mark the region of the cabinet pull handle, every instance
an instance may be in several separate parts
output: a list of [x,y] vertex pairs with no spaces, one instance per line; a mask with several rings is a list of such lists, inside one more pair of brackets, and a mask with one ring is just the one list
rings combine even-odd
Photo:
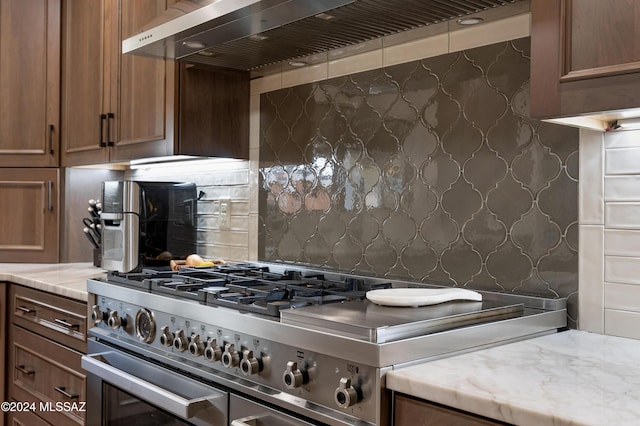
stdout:
[[79,398],[79,395],[77,394],[71,394],[67,392],[66,391],[66,387],[61,386],[57,386],[53,388],[58,392],[62,394],[66,397],[70,399],[75,399]]
[[36,310],[25,306],[17,306],[17,308],[16,309],[26,314],[34,313],[35,315]]
[[107,113],[107,146],[112,147],[110,146],[114,146],[114,144],[111,132],[111,124],[114,120],[115,118],[115,114],[110,112],[111,113]]
[[53,206],[53,181],[48,181],[47,184],[47,210],[49,211],[53,211],[54,207]]
[[33,370],[27,369],[25,365],[19,365],[15,367],[15,369],[26,375],[35,375],[35,370]]
[[73,324],[68,322],[63,319],[57,319],[58,318],[54,319],[55,324],[56,323],[64,326],[68,328],[75,329],[77,329],[81,326],[78,324]]
[[55,128],[53,124],[49,124],[48,127],[48,140],[50,152],[50,154],[54,155],[54,151],[53,136]]
[[101,114],[100,117],[100,128],[99,143],[100,147],[106,147],[107,143],[105,142],[104,133],[104,128],[105,122],[107,119],[107,115],[105,114]]

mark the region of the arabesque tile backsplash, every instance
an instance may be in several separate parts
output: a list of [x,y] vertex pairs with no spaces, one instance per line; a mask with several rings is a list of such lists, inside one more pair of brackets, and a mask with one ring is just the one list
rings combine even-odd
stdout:
[[326,268],[469,288],[568,298],[571,321],[577,318],[575,299],[578,291],[578,130],[528,118],[529,88],[529,38],[525,38],[265,93],[260,100],[259,260],[295,262]]

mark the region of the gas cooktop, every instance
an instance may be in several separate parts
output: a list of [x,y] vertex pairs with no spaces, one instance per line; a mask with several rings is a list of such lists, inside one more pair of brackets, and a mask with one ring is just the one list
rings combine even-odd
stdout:
[[329,277],[319,272],[308,272],[290,269],[275,273],[269,266],[250,263],[241,263],[229,265],[216,265],[212,267],[194,268],[183,267],[178,271],[148,269],[135,273],[108,272],[107,280],[112,283],[177,298],[190,299],[212,306],[224,306],[242,311],[247,311],[279,317],[282,309],[366,299],[366,292],[373,289],[390,288],[392,282],[373,282],[351,276],[341,277]]

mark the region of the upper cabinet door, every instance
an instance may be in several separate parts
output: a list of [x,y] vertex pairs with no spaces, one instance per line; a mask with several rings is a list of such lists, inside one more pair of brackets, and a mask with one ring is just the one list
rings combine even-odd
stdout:
[[139,31],[143,26],[164,12],[176,0],[120,0],[120,13],[118,37],[112,45],[112,58],[116,58],[112,64],[111,83],[111,110],[115,112],[115,147],[112,154],[112,160],[128,160],[137,158],[169,155],[173,154],[173,131],[175,72],[175,65],[173,61],[121,54],[122,41]]
[[174,82],[174,62],[125,55],[121,54],[121,40],[130,35],[164,11],[173,0],[104,0],[100,2],[92,1],[67,1],[65,11],[63,110],[63,139],[64,143],[63,162],[64,166],[101,163],[172,154],[173,146]]
[[109,72],[106,63],[108,59],[105,47],[108,37],[107,26],[109,22],[106,13],[110,11],[105,6],[104,1],[66,1],[64,11],[63,51],[62,124],[62,162],[64,166],[108,162],[109,154],[105,137],[107,121],[103,115],[108,108],[108,88],[105,84],[105,72]]
[[60,0],[1,0],[0,5],[0,166],[29,167],[50,167],[59,165],[60,77]]
[[531,116],[542,118],[570,116],[622,109],[640,107],[640,24],[640,0],[531,0],[532,19],[531,80]]

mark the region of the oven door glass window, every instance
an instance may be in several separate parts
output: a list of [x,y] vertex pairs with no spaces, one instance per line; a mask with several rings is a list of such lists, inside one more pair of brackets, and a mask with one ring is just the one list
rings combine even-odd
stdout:
[[193,424],[178,418],[173,415],[142,400],[108,383],[103,382],[103,426],[168,426],[189,425]]

